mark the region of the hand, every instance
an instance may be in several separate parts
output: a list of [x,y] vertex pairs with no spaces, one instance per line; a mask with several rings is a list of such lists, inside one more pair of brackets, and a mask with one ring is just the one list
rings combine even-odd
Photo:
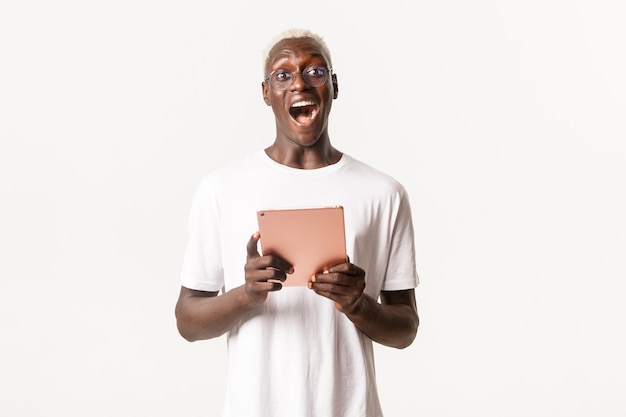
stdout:
[[260,238],[260,232],[255,232],[251,237],[247,245],[247,260],[245,266],[245,294],[248,298],[248,303],[252,305],[257,305],[263,303],[267,298],[269,291],[279,291],[282,287],[281,282],[285,282],[286,274],[294,272],[292,266],[281,258],[272,255],[260,256],[257,249],[257,243]]
[[356,311],[363,296],[363,292],[365,288],[365,271],[359,267],[353,264],[348,262],[334,266],[326,271],[314,275],[309,282],[309,288],[316,292],[317,294],[333,300],[337,309],[347,314]]

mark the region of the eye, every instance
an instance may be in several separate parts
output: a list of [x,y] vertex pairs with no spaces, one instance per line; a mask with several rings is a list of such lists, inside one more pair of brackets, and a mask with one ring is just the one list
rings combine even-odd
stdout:
[[285,70],[280,69],[273,72],[272,78],[277,82],[285,82],[291,79],[292,77],[292,73],[286,70]]
[[311,66],[313,67],[308,67],[305,71],[306,75],[311,78],[319,79],[320,78],[324,78],[326,75],[327,70],[325,67],[317,66]]

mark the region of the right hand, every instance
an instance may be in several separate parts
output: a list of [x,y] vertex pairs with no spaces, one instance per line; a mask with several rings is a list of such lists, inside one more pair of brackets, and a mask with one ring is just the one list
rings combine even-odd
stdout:
[[294,272],[291,264],[276,256],[270,255],[262,256],[258,253],[257,244],[260,238],[260,232],[255,232],[251,237],[247,245],[247,260],[245,266],[245,293],[251,305],[256,305],[264,303],[270,291],[277,291],[282,288],[282,284],[286,279],[288,274]]

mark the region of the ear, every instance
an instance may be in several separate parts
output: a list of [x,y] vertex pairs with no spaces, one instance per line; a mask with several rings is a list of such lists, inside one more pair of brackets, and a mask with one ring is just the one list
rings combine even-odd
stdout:
[[331,78],[334,90],[334,92],[333,99],[337,99],[338,95],[338,91],[339,91],[337,78],[336,74],[333,73]]
[[262,91],[263,99],[267,106],[271,106],[271,105],[269,97],[269,89],[268,85],[264,80],[261,84],[262,88]]

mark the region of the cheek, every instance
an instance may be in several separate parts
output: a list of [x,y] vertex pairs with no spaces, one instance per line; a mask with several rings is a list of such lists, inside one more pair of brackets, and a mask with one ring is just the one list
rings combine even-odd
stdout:
[[279,102],[279,97],[276,95],[274,90],[270,89],[268,89],[265,95],[264,95],[266,103],[269,105],[271,105],[275,104]]
[[266,105],[271,106],[273,111],[276,116],[281,117],[283,116],[284,100],[285,98],[283,94],[277,93],[272,94],[271,90],[270,92],[266,97]]

